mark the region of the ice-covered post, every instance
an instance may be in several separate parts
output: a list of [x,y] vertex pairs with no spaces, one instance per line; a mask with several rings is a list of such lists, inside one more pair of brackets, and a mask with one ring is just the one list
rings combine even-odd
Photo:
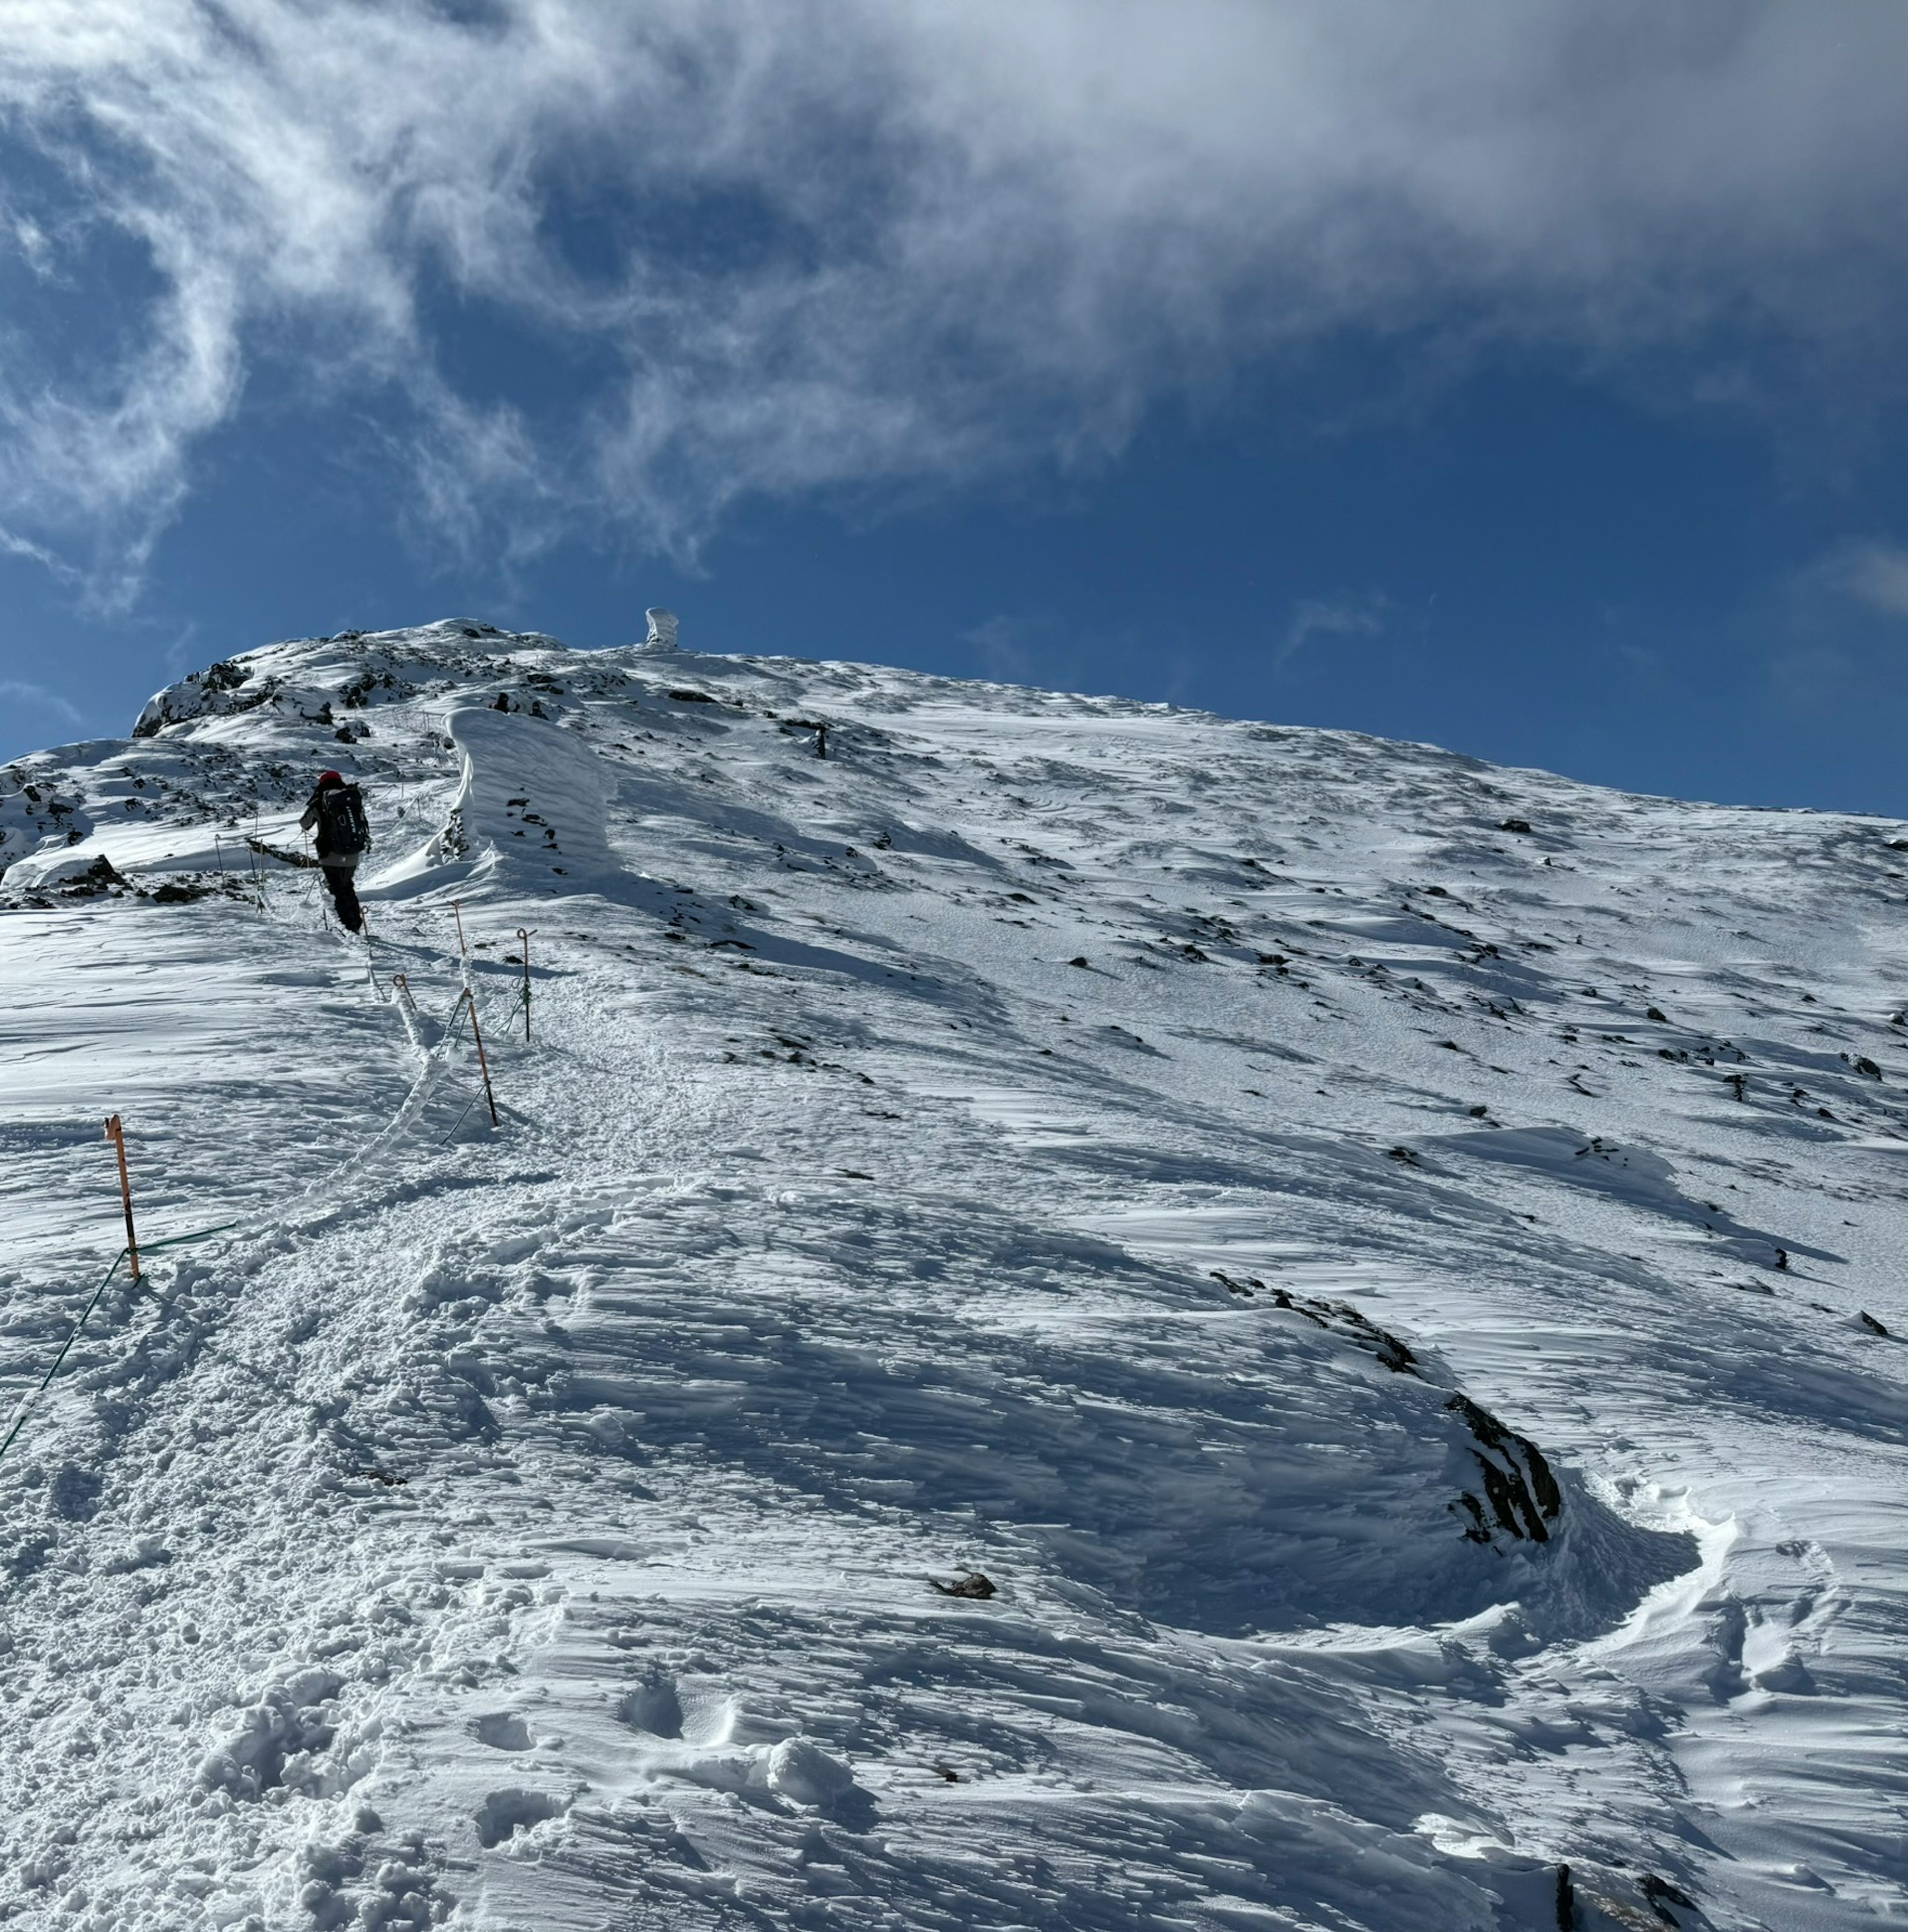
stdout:
[[140,1278],[141,1270],[136,1243],[123,1129],[120,1117],[116,1114],[108,1118],[104,1123],[104,1138],[112,1142],[116,1146],[127,1236],[127,1247],[132,1279],[136,1284]]
[[531,1007],[532,991],[529,941],[532,930],[520,928],[516,930],[520,943],[523,975],[522,1001],[524,1009],[526,1044],[531,1038]]
[[678,636],[679,620],[675,614],[663,608],[651,608],[645,613],[650,626],[644,648],[652,651],[673,652],[679,649]]
[[467,987],[462,998],[470,1019],[474,1040],[477,1048],[487,1102],[494,1127],[500,1124],[497,1112],[473,994]]

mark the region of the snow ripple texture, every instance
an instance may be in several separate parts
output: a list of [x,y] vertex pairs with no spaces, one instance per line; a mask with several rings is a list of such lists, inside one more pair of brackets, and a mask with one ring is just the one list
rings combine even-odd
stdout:
[[[130,739],[62,748],[0,771],[0,1370],[10,1401],[40,1375],[121,1239],[104,1114],[124,1115],[146,1232],[243,1224],[110,1294],[0,1471],[0,1912],[46,1926],[1226,1928],[1833,1928],[1904,1916],[1904,841],[1871,820],[1676,805],[1371,740],[844,664],[601,651],[455,621],[253,651],[156,697]],[[364,785],[378,839],[361,873],[369,950],[327,925],[315,875],[280,864],[314,772],[334,764]],[[472,989],[503,1114],[493,1131],[455,1002]]]

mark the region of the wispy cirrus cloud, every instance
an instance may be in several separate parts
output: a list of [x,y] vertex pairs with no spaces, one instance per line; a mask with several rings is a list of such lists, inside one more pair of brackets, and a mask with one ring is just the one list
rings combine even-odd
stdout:
[[85,722],[79,710],[62,695],[33,682],[14,680],[0,680],[0,698],[11,704],[47,712],[64,722],[77,727]]
[[1376,639],[1389,630],[1395,610],[1391,600],[1382,592],[1366,591],[1336,597],[1303,598],[1294,605],[1283,634],[1274,650],[1272,660],[1274,668],[1283,668],[1316,641]]
[[1886,617],[1908,619],[1908,545],[1871,538],[1851,542],[1833,552],[1818,566],[1815,574],[1820,586],[1874,614]]
[[[316,407],[346,406],[382,425],[384,473],[441,542],[526,551],[568,529],[686,554],[740,496],[938,487],[1036,462],[1089,463],[1119,448],[1154,400],[1337,329],[1436,326],[1552,344],[1601,361],[1696,340],[1720,320],[1834,363],[1892,339],[1908,275],[1907,11],[1854,0],[1622,0],[1591,10],[1468,0],[1424,10],[1358,0],[12,0],[0,51],[0,520],[124,593],[190,485],[199,446],[245,408],[248,380],[269,364]],[[482,332],[515,346],[480,377],[464,351]]]

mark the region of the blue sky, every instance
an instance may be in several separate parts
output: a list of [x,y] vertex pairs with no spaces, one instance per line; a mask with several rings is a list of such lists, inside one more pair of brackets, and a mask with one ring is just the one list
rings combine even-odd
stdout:
[[273,638],[470,614],[599,645],[640,637],[645,604],[668,603],[693,646],[862,657],[1405,736],[1648,790],[1908,814],[1908,455],[1898,343],[1908,282],[1908,14],[1861,5],[1394,6],[1290,0],[644,0],[610,16],[579,0],[392,4],[28,0],[0,57],[0,755],[126,726],[148,692],[190,668]]

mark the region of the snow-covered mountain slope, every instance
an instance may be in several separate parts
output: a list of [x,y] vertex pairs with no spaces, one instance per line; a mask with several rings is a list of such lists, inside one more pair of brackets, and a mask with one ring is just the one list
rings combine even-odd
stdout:
[[[844,664],[600,652],[457,623],[258,650],[160,695],[130,740],[68,747],[0,772],[0,1145],[6,1154],[0,1367],[10,1398],[38,1383],[122,1240],[105,1114],[123,1116],[145,1236],[238,1224],[113,1286],[0,1463],[0,1904],[47,1925],[1520,1928],[1855,1926],[1905,1913],[1903,1480],[1908,1464],[1903,1030],[1908,862],[1892,825],[1641,800],[1403,745]],[[323,764],[363,780],[378,838],[362,874],[369,949],[326,922],[315,874],[277,863]],[[500,1126],[454,1004],[467,985],[484,1028]]]

